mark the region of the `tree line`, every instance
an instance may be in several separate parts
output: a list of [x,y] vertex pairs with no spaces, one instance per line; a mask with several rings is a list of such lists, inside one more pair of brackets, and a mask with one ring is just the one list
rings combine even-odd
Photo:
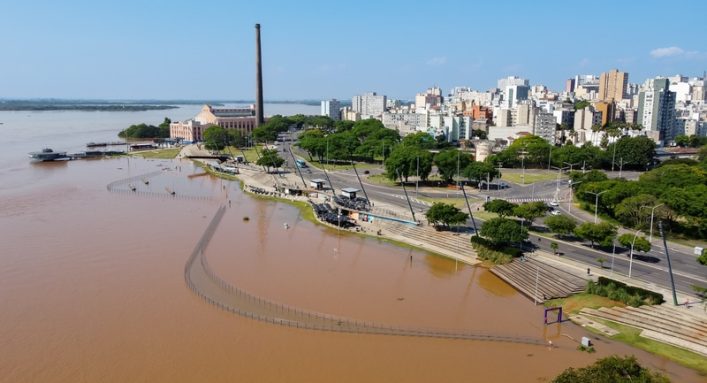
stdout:
[[164,121],[160,124],[158,126],[150,125],[144,123],[132,125],[118,133],[118,137],[125,138],[143,139],[148,138],[170,138],[170,127],[171,120],[165,117]]
[[639,229],[649,229],[651,213],[654,212],[654,224],[659,220],[664,221],[668,230],[690,237],[703,239],[707,237],[707,151],[703,151],[703,157],[700,162],[669,161],[641,175],[638,180],[610,179],[602,171],[573,172],[569,175],[574,184],[579,184],[574,195],[590,210],[594,210],[595,204],[599,213],[607,215],[628,227]]

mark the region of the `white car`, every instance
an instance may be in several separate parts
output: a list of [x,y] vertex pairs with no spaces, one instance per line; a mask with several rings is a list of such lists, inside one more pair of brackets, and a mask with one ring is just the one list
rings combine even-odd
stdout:
[[549,202],[549,205],[552,206],[556,207],[560,205],[559,204],[557,201],[553,200]]
[[557,216],[561,214],[558,210],[553,210],[549,213],[552,214],[550,215]]

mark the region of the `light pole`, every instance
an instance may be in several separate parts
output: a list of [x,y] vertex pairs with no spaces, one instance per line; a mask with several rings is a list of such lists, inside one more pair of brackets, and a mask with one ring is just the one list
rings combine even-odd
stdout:
[[572,182],[569,184],[570,190],[570,196],[568,206],[568,211],[571,215],[571,208],[573,200],[573,195],[572,188],[576,185],[577,185],[583,182],[584,181],[580,181],[576,182]]
[[416,182],[416,197],[418,196],[419,190],[419,156],[417,156],[417,164],[416,177],[417,175]]
[[632,241],[630,252],[630,256],[629,271],[628,277],[631,278],[632,272],[633,255],[635,242],[637,238],[637,236],[640,232],[640,230],[637,230]]
[[573,166],[581,164],[579,163],[573,163],[563,162],[564,165],[568,165],[570,169],[570,173],[573,169]]
[[595,195],[595,214],[594,221],[595,225],[597,223],[598,207],[598,200],[600,195],[609,191],[610,190],[606,190],[598,193],[592,192],[587,192],[585,193]]
[[552,149],[554,145],[551,145],[549,150],[548,167],[548,172],[552,171],[551,170],[551,159]]
[[620,158],[619,171],[619,178],[623,177],[622,176],[622,170],[624,162],[622,157]]
[[638,209],[640,210],[642,208],[650,208],[651,210],[651,215],[649,233],[649,242],[653,243],[652,242],[652,238],[654,213],[656,208],[661,206],[665,204],[661,203],[651,208],[648,206],[640,206],[642,207]]
[[524,162],[525,154],[527,154],[527,150],[526,152],[524,147],[524,150],[519,152],[521,158],[522,172],[521,178],[522,180],[522,185],[525,185],[525,173]]

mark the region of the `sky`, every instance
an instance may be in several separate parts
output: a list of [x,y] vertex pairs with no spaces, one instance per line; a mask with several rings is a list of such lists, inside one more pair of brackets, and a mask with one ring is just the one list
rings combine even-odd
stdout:
[[305,1],[217,1],[141,0],[66,1],[0,0],[0,98],[142,99],[249,100],[255,97],[255,52],[254,23],[261,23],[265,100],[346,99],[369,90],[406,101],[433,85],[441,86],[446,93],[453,86],[468,86],[482,91],[494,87],[498,79],[514,74],[561,91],[566,79],[577,74],[597,74],[615,68],[628,72],[630,82],[641,83],[649,77],[674,75],[701,76],[707,65],[704,16],[707,12],[707,1],[517,1],[383,1]]

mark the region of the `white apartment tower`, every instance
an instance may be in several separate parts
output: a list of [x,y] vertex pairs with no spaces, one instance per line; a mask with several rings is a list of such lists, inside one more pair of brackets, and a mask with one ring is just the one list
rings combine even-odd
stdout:
[[341,115],[340,111],[341,105],[339,101],[335,99],[325,100],[321,101],[321,110],[320,115],[329,117],[333,120],[337,121],[341,119]]
[[352,99],[352,110],[360,114],[362,118],[381,117],[386,109],[386,95],[378,95],[374,92],[370,92],[355,96]]

